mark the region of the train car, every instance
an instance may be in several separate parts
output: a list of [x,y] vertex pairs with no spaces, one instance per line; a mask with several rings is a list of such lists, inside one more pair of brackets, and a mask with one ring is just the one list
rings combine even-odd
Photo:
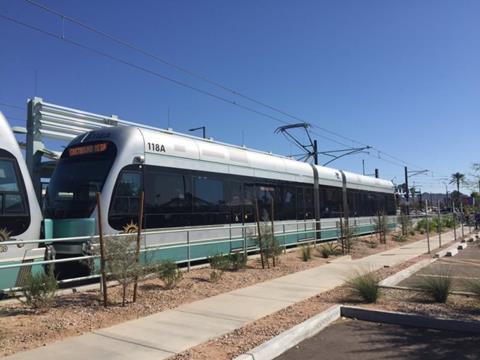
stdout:
[[[96,192],[100,193],[100,208],[103,220],[102,226],[104,234],[114,234],[129,230],[129,226],[138,222],[140,192],[145,194],[142,228],[147,232],[142,243],[144,249],[162,249],[152,255],[179,261],[202,259],[218,252],[225,252],[254,247],[254,240],[256,219],[267,221],[274,217],[276,235],[286,247],[309,239],[326,240],[338,237],[338,222],[345,210],[357,225],[358,234],[373,231],[372,218],[380,210],[391,216],[395,215],[394,187],[391,182],[300,162],[284,157],[162,130],[125,126],[92,131],[74,139],[64,151],[49,184],[45,205],[45,216],[52,223],[52,237],[86,236],[98,234]],[[57,257],[69,257],[88,253],[90,247],[84,242],[54,244]]]
[[[14,267],[8,266],[21,263],[32,263],[37,260],[44,260],[45,248],[39,248],[37,243],[22,244],[22,241],[39,239],[42,219],[41,210],[34,192],[32,183],[17,141],[7,121],[0,111],[0,270],[0,289],[6,289],[19,286],[31,270],[32,266]],[[1,245],[6,241],[18,241],[17,245]]]

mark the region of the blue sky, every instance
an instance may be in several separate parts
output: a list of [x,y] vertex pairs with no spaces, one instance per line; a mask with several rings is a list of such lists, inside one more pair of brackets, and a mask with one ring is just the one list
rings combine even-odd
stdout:
[[[37,0],[43,4],[134,44],[165,59],[313,123],[375,147],[408,162],[434,171],[434,175],[413,177],[411,181],[422,185],[422,190],[444,191],[445,187],[438,178],[457,171],[469,173],[472,162],[478,162],[478,137],[480,133],[480,26],[478,20],[480,1],[279,1],[83,1]],[[208,135],[225,142],[241,144],[243,135],[247,146],[286,155],[299,152],[283,138],[273,132],[280,123],[192,91],[54,39],[0,19],[0,102],[23,106],[28,98],[37,95],[50,102],[104,114],[116,114],[125,119],[163,127],[168,127],[167,113],[170,108],[170,126],[175,130],[183,132],[192,127],[206,125]],[[297,121],[254,104],[103,39],[67,22],[63,30],[66,37],[243,104],[291,122]],[[374,151],[333,162],[332,166],[361,173],[364,158],[368,174],[377,166],[382,177],[401,182],[403,169],[397,161]],[[51,32],[62,33],[61,19],[20,0],[0,0],[0,12]],[[25,111],[0,105],[0,110],[10,117],[12,125],[19,125],[25,116]],[[321,150],[334,150],[343,146],[318,136]],[[327,133],[315,129],[318,134],[333,137]],[[358,145],[339,138],[335,138],[350,145]]]

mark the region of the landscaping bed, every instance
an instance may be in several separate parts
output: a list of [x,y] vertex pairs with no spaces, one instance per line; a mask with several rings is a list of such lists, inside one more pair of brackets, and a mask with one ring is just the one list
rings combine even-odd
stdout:
[[[192,302],[303,270],[326,264],[330,259],[323,258],[318,250],[312,248],[312,257],[308,262],[302,261],[303,248],[299,247],[281,256],[277,268],[262,269],[259,258],[250,258],[245,269],[235,272],[226,271],[218,282],[212,282],[210,277],[212,272],[211,268],[198,268],[184,274],[183,279],[175,289],[164,290],[164,282],[156,278],[140,281],[138,299],[136,303],[128,302],[125,307],[121,306],[121,287],[117,286],[109,288],[110,305],[106,308],[103,307],[98,289],[56,296],[51,306],[41,311],[29,309],[18,303],[0,304],[0,357],[45,345],[51,342],[149,315]],[[335,293],[328,292],[317,299],[313,298],[310,302],[297,304],[298,308],[291,313],[286,310],[282,327],[266,325],[262,330],[254,333],[260,336],[258,343],[299,321],[307,318],[332,303],[331,299],[336,299]],[[373,247],[363,245],[372,240],[375,236],[366,236],[356,239],[352,247],[351,255],[355,258],[366,256],[416,240],[424,235],[418,235],[404,242],[397,242],[389,235],[386,243]],[[244,328],[237,331],[247,339],[250,330]],[[382,269],[385,276],[398,270]],[[250,344],[247,340],[244,347]],[[321,245],[316,246],[319,250]]]

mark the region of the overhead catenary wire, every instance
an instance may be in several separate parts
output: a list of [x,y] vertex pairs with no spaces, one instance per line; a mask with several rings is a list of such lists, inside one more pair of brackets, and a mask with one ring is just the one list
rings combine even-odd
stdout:
[[[254,98],[217,81],[211,79],[203,75],[167,60],[138,46],[106,32],[98,29],[84,22],[67,15],[57,10],[32,0],[24,0],[29,4],[61,18],[63,23],[66,20],[96,34],[104,37],[118,44],[126,47],[134,51],[150,58],[207,83],[229,92],[236,96],[240,97],[256,104],[264,107],[295,120],[305,122],[302,118],[265,102]],[[384,156],[396,161],[403,165],[408,165],[419,169],[423,167],[401,159],[384,151],[363,142],[344,135],[321,126],[313,122],[308,122],[314,127],[329,134],[345,140],[365,146],[370,146],[371,149]],[[351,146],[344,143],[334,141],[342,146]],[[320,136],[332,141],[332,139],[324,136]],[[396,164],[394,162],[386,161],[392,164]],[[380,159],[385,161],[385,157]],[[314,134],[319,136],[317,133]]]
[[[279,118],[237,102],[224,97],[191,85],[160,73],[156,71],[134,63],[103,51],[91,47],[66,37],[64,34],[60,35],[54,33],[3,14],[0,14],[0,18],[4,19],[43,34],[56,39],[70,44],[82,49],[125,65],[155,76],[185,88],[189,89],[243,109],[261,116],[265,117],[283,124],[288,124],[290,123]],[[321,134],[315,133],[318,136],[341,145],[346,145],[344,143]]]

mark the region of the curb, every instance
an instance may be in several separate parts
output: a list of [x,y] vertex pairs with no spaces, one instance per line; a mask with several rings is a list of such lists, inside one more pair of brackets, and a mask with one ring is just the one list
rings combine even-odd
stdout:
[[458,247],[460,244],[460,242],[455,242],[455,243],[447,248],[436,253],[435,256],[437,258],[448,256],[453,256],[457,254],[458,252]]
[[341,309],[341,316],[372,322],[385,323],[408,326],[440,330],[466,333],[464,332],[480,334],[480,321],[466,321],[418,315],[396,312],[373,310],[358,307],[342,306]]
[[437,259],[424,259],[413,265],[405,269],[386,278],[379,283],[380,286],[385,287],[389,287],[394,286],[412,275],[417,272],[421,269],[429,265]]
[[341,309],[341,305],[335,305],[313,317],[280,334],[272,339],[262,344],[248,352],[238,356],[233,360],[270,360],[275,358],[304,340],[315,335],[340,317]]

